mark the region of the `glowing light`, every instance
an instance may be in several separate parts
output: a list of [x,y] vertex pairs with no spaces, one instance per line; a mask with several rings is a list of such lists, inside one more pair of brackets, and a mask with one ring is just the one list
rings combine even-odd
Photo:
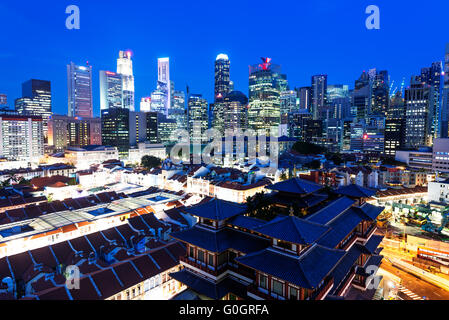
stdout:
[[216,59],[217,61],[220,60],[229,60],[228,56],[225,54],[219,54]]
[[368,134],[364,134],[363,138],[364,140],[368,140],[369,138]]

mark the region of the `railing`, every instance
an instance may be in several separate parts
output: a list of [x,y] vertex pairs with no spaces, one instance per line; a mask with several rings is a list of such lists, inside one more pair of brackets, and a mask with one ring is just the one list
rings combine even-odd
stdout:
[[188,257],[182,256],[181,258],[180,256],[180,261],[185,263],[186,264],[191,266],[204,272],[214,276],[216,277],[220,274],[224,272],[223,270],[218,271],[210,268],[206,265],[204,265],[194,260],[192,260]]
[[248,270],[246,270],[242,268],[236,267],[232,265],[228,264],[227,269],[243,276],[249,279],[254,280],[255,278],[255,272],[252,272]]
[[[355,266],[353,267],[352,267],[351,271],[344,281],[343,284],[340,284],[340,288],[339,289],[336,293],[337,296],[341,295],[347,286],[353,281],[353,277],[355,274],[355,270],[356,270]],[[338,285],[337,283],[336,285]]]
[[263,299],[264,300],[276,300],[275,298],[270,295],[259,290],[259,288],[255,285],[250,285],[247,290],[248,290],[248,293],[251,293]]

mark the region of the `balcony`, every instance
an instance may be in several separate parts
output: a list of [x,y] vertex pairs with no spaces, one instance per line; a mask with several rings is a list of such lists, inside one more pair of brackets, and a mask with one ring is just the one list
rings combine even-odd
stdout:
[[251,293],[263,299],[264,300],[276,300],[276,299],[267,293],[265,293],[259,290],[259,288],[255,285],[250,285],[247,290],[248,290],[248,293]]
[[182,262],[186,264],[202,271],[215,277],[224,272],[223,270],[218,271],[213,269],[212,269],[206,265],[198,262],[194,260],[192,260],[188,257],[183,256],[181,257],[180,258],[180,262]]

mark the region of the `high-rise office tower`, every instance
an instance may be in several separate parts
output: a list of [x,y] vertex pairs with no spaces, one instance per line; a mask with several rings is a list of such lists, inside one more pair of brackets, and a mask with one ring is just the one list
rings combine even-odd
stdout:
[[310,112],[311,111],[312,99],[312,88],[310,87],[302,87],[298,89],[297,88],[297,93],[299,101],[299,109],[302,110],[306,110]]
[[32,79],[22,84],[22,98],[17,99],[15,102],[16,111],[21,115],[33,115],[42,117],[43,121],[43,133],[46,140],[48,136],[48,120],[52,114],[52,102],[51,85],[50,81]]
[[225,97],[230,91],[230,61],[227,55],[223,54],[219,54],[216,59],[215,64],[215,90],[214,101],[217,101],[217,99],[221,99]]
[[182,91],[174,91],[173,96],[172,104],[172,108],[170,110],[168,118],[171,119],[175,120],[179,129],[187,129],[187,114],[185,105],[186,101],[186,97],[184,92]]
[[101,134],[101,118],[88,118],[70,117],[63,115],[52,115],[48,123],[48,144],[53,147],[55,151],[59,152],[62,151],[68,147],[83,147],[91,145],[102,145]]
[[311,112],[314,120],[322,119],[326,118],[327,96],[327,75],[316,75],[312,77],[312,104],[311,108],[312,112]]
[[128,153],[130,148],[130,110],[126,108],[110,108],[101,111],[102,135],[102,144],[105,146],[110,146],[117,147],[120,155],[125,157]]
[[[157,94],[163,95],[164,109],[162,113],[167,116],[168,116],[171,105],[172,91],[172,85],[170,79],[170,65],[169,58],[158,58],[158,77]],[[153,100],[153,95],[152,98]]]
[[280,98],[281,92],[287,90],[288,84],[286,75],[281,74],[281,67],[271,63],[271,58],[262,58],[262,63],[250,66],[249,75],[249,97],[248,120],[248,125],[250,129],[269,135],[270,131],[273,127],[277,128],[275,133],[276,135],[281,121]]
[[145,97],[141,99],[140,106],[140,111],[143,112],[151,112],[151,97]]
[[329,85],[327,89],[327,97],[328,101],[327,102],[328,106],[327,111],[327,119],[344,119],[350,116],[350,106],[349,85]]
[[396,154],[396,150],[400,148],[404,143],[405,111],[404,100],[402,96],[402,92],[398,91],[395,95],[391,100],[387,112],[385,123],[385,154],[389,157],[394,158]]
[[431,118],[430,129],[430,133],[433,137],[433,139],[439,138],[441,134],[441,96],[443,68],[441,61],[432,63],[430,68],[422,68],[420,76],[416,77],[417,81],[420,81],[427,84],[430,88],[430,94],[429,98],[430,102],[430,108],[429,110]]
[[369,74],[364,71],[358,80],[355,81],[355,88],[351,95],[352,105],[355,109],[354,114],[358,120],[364,120],[368,115],[370,110],[371,102],[371,91],[370,78]]
[[297,92],[293,90],[287,90],[281,92],[280,98],[281,104],[280,108],[281,116],[281,124],[279,134],[281,136],[288,136],[289,115],[293,112],[297,111]]
[[429,86],[413,77],[411,81],[410,88],[405,89],[405,109],[406,113],[405,122],[405,147],[410,148],[418,148],[424,146],[431,146],[432,142],[431,127],[430,100],[430,94],[431,90]]
[[42,117],[38,116],[1,113],[0,116],[0,132],[3,132],[0,136],[0,157],[5,158],[11,161],[27,161],[37,163],[44,154],[44,143],[43,124]]
[[0,94],[0,106],[6,106],[7,104],[7,95],[5,94]]
[[388,71],[381,71],[377,72],[377,70],[373,69],[375,73],[372,79],[371,84],[371,103],[369,115],[378,115],[385,116],[388,109],[389,102],[390,98],[389,87],[389,80]]
[[[208,104],[207,100],[203,99],[202,95],[196,94],[191,94],[188,101],[188,127],[190,136],[193,143],[201,143],[201,136],[208,128]],[[194,127],[196,123],[199,127]]]
[[122,75],[113,72],[105,71],[100,71],[100,109],[103,110],[113,107],[118,108],[124,107],[123,104],[123,90]]
[[248,99],[245,94],[239,91],[232,91],[226,95],[223,102],[225,107],[224,112],[224,130],[236,130],[240,129],[244,131],[247,129],[247,115]]
[[441,122],[441,137],[446,139],[449,135],[449,124],[448,126],[449,118],[449,42],[446,46],[446,52],[444,62],[444,85],[442,93]]
[[127,109],[131,111],[135,111],[135,89],[133,71],[133,63],[131,58],[132,56],[130,51],[119,51],[119,57],[117,61],[117,73],[122,76],[122,106]]
[[82,117],[93,118],[93,108],[92,85],[92,66],[78,66],[72,62],[67,66],[68,86],[68,115],[72,117]]

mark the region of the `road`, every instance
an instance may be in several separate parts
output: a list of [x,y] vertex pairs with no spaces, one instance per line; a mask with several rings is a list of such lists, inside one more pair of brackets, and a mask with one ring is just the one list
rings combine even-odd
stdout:
[[[401,278],[402,280],[402,286],[412,292],[421,297],[425,297],[430,300],[449,300],[449,292],[443,289],[433,285],[410,274],[394,266],[390,263],[384,259],[382,263],[381,267],[387,271]],[[400,297],[406,300],[414,300],[401,292]]]

